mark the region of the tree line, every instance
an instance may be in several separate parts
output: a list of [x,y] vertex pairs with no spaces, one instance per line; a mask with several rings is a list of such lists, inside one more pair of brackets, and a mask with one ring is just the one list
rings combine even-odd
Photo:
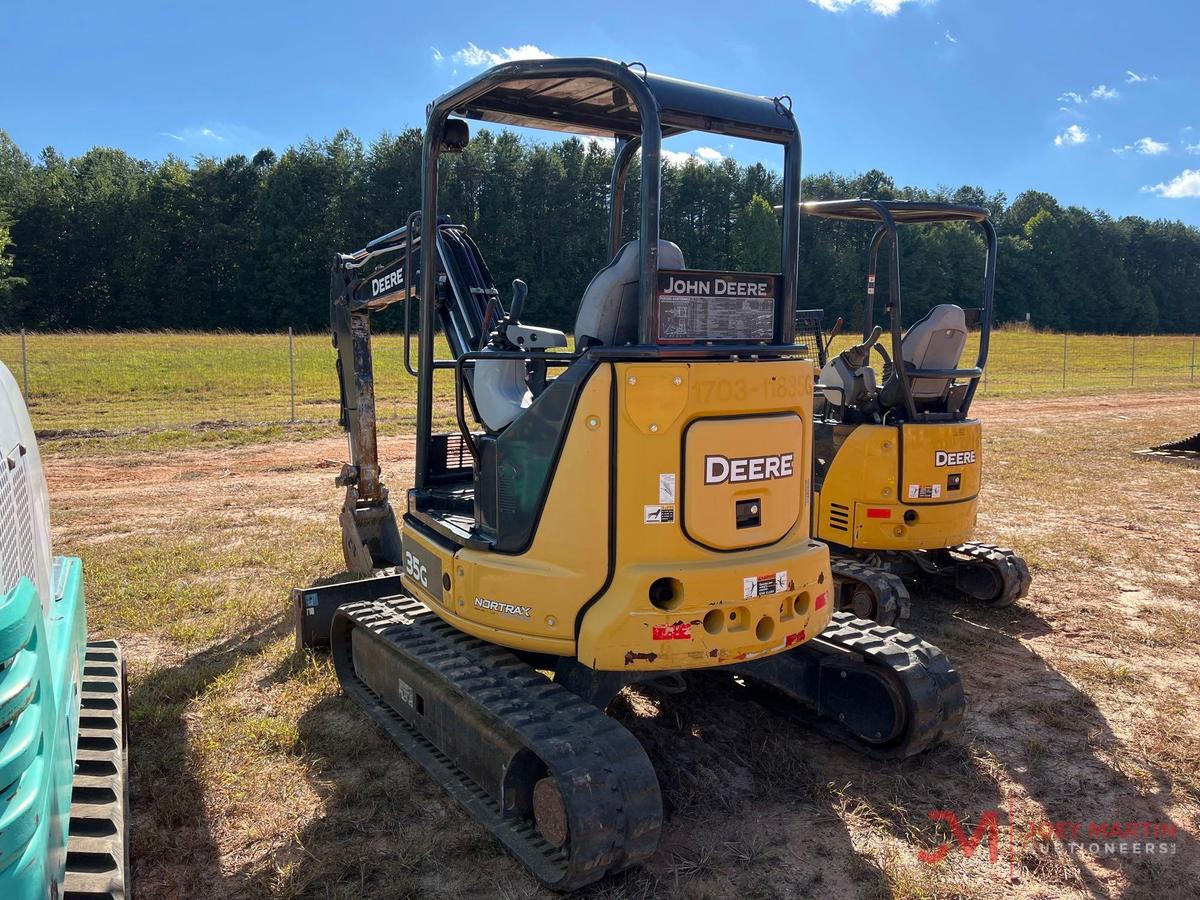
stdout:
[[[411,129],[365,144],[348,132],[276,152],[147,162],[117,149],[97,147],[71,160],[49,147],[34,160],[0,130],[0,328],[77,329],[325,330],[328,322],[328,268],[334,252],[354,250],[373,237],[398,227],[420,203],[421,131]],[[1059,203],[1049,194],[1028,190],[1012,201],[972,186],[931,190],[897,186],[884,172],[874,170],[851,177],[829,173],[804,178],[804,199],[858,197],[947,200],[985,206],[1000,234],[995,304],[998,321],[1028,321],[1042,329],[1123,333],[1200,332],[1200,230],[1177,222],[1108,215]],[[523,141],[511,132],[480,130],[463,153],[443,163],[441,209],[471,229],[501,289],[517,276],[531,285],[526,320],[569,330],[586,282],[607,262],[607,201],[613,151],[599,142],[570,139],[550,144]],[[679,244],[689,267],[757,271],[778,270],[780,176],[764,165],[692,159],[664,166],[661,234]],[[902,273],[907,323],[938,302],[979,306],[984,245],[976,229],[954,226],[912,226],[901,231]],[[806,219],[801,223],[801,306],[860,323],[871,228],[862,224]],[[637,221],[637,171],[627,190],[626,229],[631,237]]]

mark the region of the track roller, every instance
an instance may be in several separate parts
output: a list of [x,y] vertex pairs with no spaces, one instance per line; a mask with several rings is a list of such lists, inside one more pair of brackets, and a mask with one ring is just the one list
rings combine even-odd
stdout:
[[551,889],[572,890],[647,858],[656,848],[662,823],[662,803],[657,777],[641,745],[626,729],[561,685],[551,682],[509,651],[462,634],[411,597],[395,597],[343,605],[332,620],[331,647],[336,672],[343,687],[406,752],[467,809],[470,814]]
[[883,625],[893,625],[899,620],[908,618],[910,611],[910,598],[908,589],[899,577],[885,570],[833,553],[831,557],[831,566],[836,588],[835,606],[839,610],[852,613],[858,618],[872,620]]

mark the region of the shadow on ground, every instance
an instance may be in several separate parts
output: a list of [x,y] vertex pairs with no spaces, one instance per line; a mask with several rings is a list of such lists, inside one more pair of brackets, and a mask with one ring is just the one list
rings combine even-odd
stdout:
[[[666,814],[661,848],[644,866],[593,885],[580,895],[599,898],[698,897],[892,896],[900,877],[936,894],[960,894],[959,885],[1003,887],[1010,870],[1071,890],[1108,895],[1172,897],[1196,896],[1200,889],[1195,838],[1180,828],[1173,857],[1091,860],[1061,848],[1019,839],[1041,817],[1070,822],[1169,821],[1172,778],[1154,767],[1139,766],[1135,777],[1112,763],[1124,750],[1093,701],[1021,641],[1049,627],[1030,609],[987,610],[932,603],[917,607],[910,628],[943,647],[962,673],[968,694],[968,723],[961,739],[914,760],[882,764],[855,755],[760,707],[726,677],[697,674],[683,695],[628,690],[609,711],[644,744],[660,776]],[[187,702],[238,662],[284,636],[290,626],[281,616],[153,675],[138,685],[133,696],[134,872],[153,870],[145,895],[173,897],[549,897],[546,892],[345,698],[337,694],[319,701],[301,716],[296,751],[325,808],[289,845],[223,872],[192,763],[186,724]],[[968,829],[994,809],[1002,828],[998,860],[990,863],[986,844],[966,863],[947,829],[932,825],[928,813],[951,809]],[[894,836],[906,857],[888,860],[861,845],[864,830]],[[950,840],[947,868],[923,870],[916,849],[931,849]],[[267,677],[284,682],[309,661],[297,652]],[[172,782],[171,797],[156,796],[139,811],[148,787]],[[1010,801],[1017,814],[1011,833]]]

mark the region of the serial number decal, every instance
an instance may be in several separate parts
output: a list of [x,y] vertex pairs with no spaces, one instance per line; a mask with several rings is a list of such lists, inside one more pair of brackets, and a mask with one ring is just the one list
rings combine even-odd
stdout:
[[790,452],[784,454],[737,458],[730,458],[720,455],[705,455],[705,484],[738,483],[760,481],[792,477],[793,473],[794,453]]
[[972,450],[960,451],[949,451],[939,450],[935,452],[935,467],[958,466],[976,463],[977,459],[976,451]]

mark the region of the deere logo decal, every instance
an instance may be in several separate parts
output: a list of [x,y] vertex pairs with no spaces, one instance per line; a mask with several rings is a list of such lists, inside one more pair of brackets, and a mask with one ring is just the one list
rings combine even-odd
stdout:
[[952,452],[940,450],[935,452],[935,467],[958,466],[976,463],[976,452],[972,450]]
[[782,454],[739,458],[730,458],[720,455],[705,455],[705,484],[738,483],[760,481],[791,477],[793,473],[794,452]]
[[381,278],[374,278],[371,280],[372,298],[382,293],[396,287],[402,286],[403,282],[403,269],[398,269],[385,275]]

